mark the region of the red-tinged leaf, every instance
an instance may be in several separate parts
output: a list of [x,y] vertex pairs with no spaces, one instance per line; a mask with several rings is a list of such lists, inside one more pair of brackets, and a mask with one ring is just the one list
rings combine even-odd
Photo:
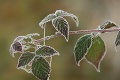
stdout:
[[76,63],[79,67],[79,63],[84,57],[91,45],[92,41],[92,35],[90,34],[86,35],[85,35],[79,38],[76,43],[74,49],[74,54],[76,62]]
[[43,46],[39,48],[36,50],[36,55],[38,55],[42,57],[50,57],[55,55],[59,55],[59,52],[58,52],[53,48],[49,46]]
[[100,64],[103,59],[105,55],[105,52],[106,50],[104,41],[98,36],[98,37],[93,38],[93,40],[92,45],[88,51],[88,52],[85,57],[89,63],[93,65],[98,72],[100,72]]
[[58,16],[58,17],[52,20],[52,23],[56,30],[62,34],[65,38],[68,43],[69,37],[69,25],[67,21],[67,20],[62,17]]
[[9,50],[12,57],[16,57],[13,55],[18,52],[22,53],[22,46],[20,42],[13,42],[11,45]]
[[19,42],[15,42],[12,46],[15,51],[22,51],[22,46]]
[[99,28],[102,29],[108,29],[113,27],[117,27],[119,26],[115,23],[111,21],[108,20],[102,24]]

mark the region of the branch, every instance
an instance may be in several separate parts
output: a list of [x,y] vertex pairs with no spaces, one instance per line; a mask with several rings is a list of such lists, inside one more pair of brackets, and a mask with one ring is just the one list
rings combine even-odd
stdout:
[[[98,32],[104,33],[107,32],[111,32],[120,31],[120,28],[114,28],[110,29],[98,30],[92,29],[94,30],[82,30],[74,31],[70,31],[69,34],[71,35],[76,34],[74,35],[84,33]],[[42,41],[51,39],[56,37],[63,36],[61,34],[57,32],[58,33],[54,33],[56,34],[50,36],[46,36],[44,40],[44,38],[42,38],[36,41],[38,43],[42,42]]]

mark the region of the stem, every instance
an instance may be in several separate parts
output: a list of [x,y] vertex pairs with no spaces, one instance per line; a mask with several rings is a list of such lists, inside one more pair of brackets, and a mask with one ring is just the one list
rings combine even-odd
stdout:
[[44,46],[45,44],[45,26],[44,28]]
[[[69,31],[70,36],[71,35],[76,34],[74,35],[84,33],[98,32],[104,33],[107,32],[111,32],[120,31],[120,28],[114,28],[110,29],[98,30],[92,29],[94,30],[83,30],[73,31]],[[38,42],[42,42],[42,41],[51,39],[56,37],[63,36],[59,33],[56,33],[56,34],[49,36],[44,37],[46,38],[42,38],[38,40],[36,41]]]

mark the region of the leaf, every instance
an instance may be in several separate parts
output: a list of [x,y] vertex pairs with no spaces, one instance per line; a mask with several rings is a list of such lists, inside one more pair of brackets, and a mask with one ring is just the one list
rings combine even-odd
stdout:
[[16,57],[13,55],[18,52],[22,52],[22,45],[18,42],[13,42],[11,45],[9,50],[12,57]]
[[29,38],[33,37],[34,36],[39,36],[41,35],[37,33],[33,33],[31,34],[27,34],[26,37]]
[[22,54],[18,60],[18,68],[19,68],[26,65],[34,58],[35,54],[32,52],[26,52]]
[[49,46],[43,46],[41,47],[36,50],[36,55],[39,55],[41,57],[50,57],[55,55],[59,55],[59,52],[58,52],[53,48]]
[[27,37],[25,36],[19,36],[15,38],[14,41],[15,42],[23,42],[21,41]]
[[69,37],[69,25],[67,21],[66,22],[66,18],[65,20],[64,18],[59,16],[59,17],[56,18],[52,20],[52,23],[56,30],[62,34],[65,38],[68,43]]
[[120,45],[120,30],[117,35],[116,42],[115,40],[115,45],[118,46]]
[[117,27],[119,26],[115,23],[111,21],[108,20],[102,24],[99,28],[102,29],[108,29],[113,27]]
[[92,41],[92,35],[90,34],[86,35],[85,35],[79,38],[76,43],[74,49],[74,53],[76,62],[79,67],[79,63],[83,58],[87,52],[91,45]]
[[19,51],[22,52],[22,47],[21,43],[17,42],[15,42],[12,46],[15,51]]
[[16,37],[11,45],[9,50],[12,57],[16,57],[13,55],[18,52],[22,52],[22,43],[24,38],[27,38],[24,36],[19,36],[17,37]]
[[50,14],[44,18],[39,24],[40,27],[41,25],[41,29],[42,28],[46,27],[43,25],[50,21],[52,21],[55,17],[56,19],[56,15],[54,14]]
[[47,80],[49,76],[50,72],[50,66],[47,60],[42,57],[37,57],[39,56],[35,57],[35,58],[32,64],[32,72],[35,77],[41,80]]
[[98,72],[100,72],[100,64],[103,59],[105,55],[105,52],[106,50],[104,41],[98,36],[98,37],[93,38],[93,40],[92,45],[88,51],[88,52],[85,57],[89,63],[93,65]]
[[14,54],[13,44],[11,44],[9,51],[12,57],[15,57]]
[[72,14],[62,10],[56,10],[55,14],[58,16],[63,16],[61,17],[67,16],[71,17],[74,21],[75,22],[77,27],[79,26],[79,22],[78,17]]

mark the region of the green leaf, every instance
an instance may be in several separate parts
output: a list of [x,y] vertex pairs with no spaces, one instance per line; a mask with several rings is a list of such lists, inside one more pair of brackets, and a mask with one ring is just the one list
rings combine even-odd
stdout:
[[42,57],[50,57],[55,55],[59,55],[59,52],[58,52],[53,48],[49,46],[43,46],[39,48],[36,50],[36,55],[38,55]]
[[79,22],[78,17],[72,14],[62,10],[56,10],[55,14],[58,16],[63,16],[61,17],[67,16],[71,17],[74,21],[75,22],[77,27],[79,26]]
[[76,62],[79,67],[79,63],[84,57],[91,45],[92,41],[92,35],[90,34],[86,35],[85,35],[79,38],[76,43],[74,49],[74,53]]
[[46,27],[43,25],[50,21],[52,21],[55,17],[56,19],[56,15],[54,14],[50,14],[44,18],[39,24],[40,27],[42,28]]
[[50,66],[47,60],[41,57],[37,57],[39,56],[35,57],[35,58],[32,64],[32,72],[35,77],[41,80],[47,80],[49,78],[50,70]]
[[69,25],[67,21],[67,20],[62,17],[61,18],[60,16],[52,20],[52,23],[56,30],[62,34],[65,38],[68,43],[69,37]]
[[98,37],[93,38],[93,40],[92,45],[88,51],[87,55],[85,57],[89,63],[93,65],[98,72],[100,72],[100,64],[103,59],[105,55],[105,52],[106,50],[104,41],[98,36]]
[[120,30],[117,35],[116,42],[115,40],[115,45],[118,46],[120,45]]
[[35,54],[32,52],[26,52],[22,54],[21,54],[20,58],[18,60],[18,68],[19,68],[26,65],[34,58]]
[[99,28],[102,29],[108,29],[113,27],[117,27],[119,26],[115,23],[111,21],[108,20],[102,24]]

